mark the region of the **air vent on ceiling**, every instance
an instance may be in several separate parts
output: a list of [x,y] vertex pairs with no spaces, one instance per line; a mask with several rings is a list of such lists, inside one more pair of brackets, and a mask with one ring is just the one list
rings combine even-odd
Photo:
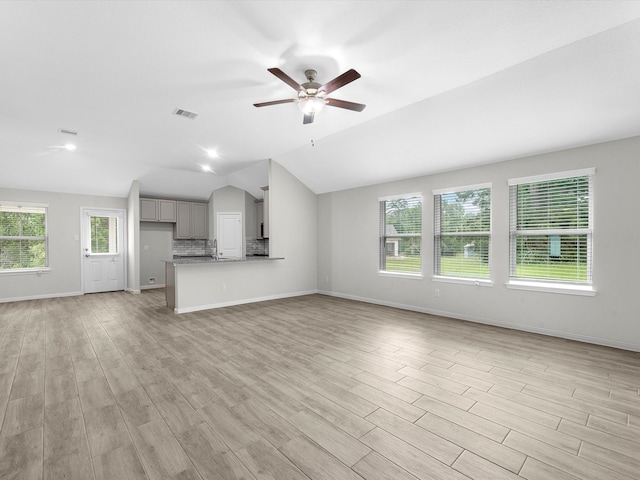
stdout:
[[176,108],[173,113],[176,115],[184,117],[189,119],[194,120],[199,116],[199,114],[182,109],[178,108]]
[[77,136],[78,134],[78,132],[66,129],[60,128],[59,131],[60,133],[72,135]]

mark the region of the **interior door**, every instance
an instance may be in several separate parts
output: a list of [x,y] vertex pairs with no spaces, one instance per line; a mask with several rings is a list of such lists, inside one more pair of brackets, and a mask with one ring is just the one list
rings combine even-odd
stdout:
[[217,220],[217,234],[218,256],[223,258],[232,257],[243,257],[242,215],[239,211],[233,213],[218,213]]
[[83,209],[82,218],[83,260],[84,282],[84,292],[89,293],[124,290],[124,210],[109,210]]

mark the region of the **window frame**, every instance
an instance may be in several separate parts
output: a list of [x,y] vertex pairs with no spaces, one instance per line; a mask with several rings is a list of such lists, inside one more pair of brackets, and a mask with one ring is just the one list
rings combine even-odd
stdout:
[[[378,198],[379,210],[379,240],[378,255],[379,259],[378,270],[378,274],[382,276],[403,277],[408,278],[419,279],[423,278],[423,238],[424,210],[422,210],[420,221],[420,233],[402,234],[397,233],[392,236],[387,235],[386,228],[386,203],[392,201],[415,198],[419,198],[421,206],[424,207],[424,198],[421,192],[410,193],[381,197]],[[420,269],[418,272],[403,271],[396,271],[383,269],[383,263],[386,267],[387,238],[420,238]]]
[[[492,249],[493,231],[493,193],[492,182],[438,189],[432,191],[434,207],[434,235],[433,258],[434,262],[432,280],[441,282],[467,284],[479,286],[493,286],[493,268]],[[442,275],[438,270],[439,260],[441,256],[439,251],[440,239],[443,235],[441,231],[441,197],[443,195],[478,190],[489,189],[490,206],[489,213],[489,230],[480,232],[458,232],[444,235],[447,236],[476,236],[488,238],[488,269],[489,273],[488,277]]]
[[[594,189],[595,167],[533,176],[508,179],[509,193],[509,279],[506,284],[507,288],[515,289],[588,296],[596,295],[593,279],[593,266],[594,262],[593,249],[593,241],[594,225],[593,221],[594,209]],[[516,225],[518,212],[516,203],[517,195],[515,187],[521,185],[574,178],[588,177],[588,226],[568,229],[554,228],[543,229],[517,230]],[[520,277],[516,276],[517,260],[517,239],[523,236],[540,236],[587,235],[587,280],[583,282],[549,278],[540,278]]]
[[44,236],[38,236],[21,235],[17,236],[0,236],[0,240],[39,240],[44,242],[45,258],[45,265],[39,267],[17,268],[2,268],[0,265],[0,276],[6,275],[27,274],[35,274],[39,275],[43,273],[49,273],[51,270],[50,266],[49,245],[49,230],[48,226],[49,214],[49,204],[9,201],[0,201],[0,210],[2,207],[33,208],[44,209]]

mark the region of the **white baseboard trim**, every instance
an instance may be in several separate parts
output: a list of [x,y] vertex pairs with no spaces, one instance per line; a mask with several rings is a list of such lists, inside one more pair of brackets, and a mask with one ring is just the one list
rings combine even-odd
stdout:
[[403,304],[356,296],[321,290],[317,294],[319,294],[385,306],[455,319],[532,333],[555,337],[603,346],[638,352],[640,352],[640,345],[624,342],[577,334],[549,329],[532,327],[495,321],[475,316],[463,315],[456,313]]
[[152,289],[165,288],[165,284],[156,284],[152,285],[144,285],[140,287],[140,290],[147,290]]
[[141,290],[139,289],[133,289],[128,287],[124,289],[126,290],[124,291],[134,294],[140,294],[141,292]]
[[293,292],[253,298],[230,301],[192,307],[179,308],[175,308],[173,312],[180,314],[204,310],[220,308],[231,306],[274,300],[299,296],[309,295],[318,293],[318,290],[309,290],[307,291]]
[[79,291],[77,292],[72,292],[54,293],[37,295],[20,297],[6,298],[0,298],[0,303],[4,303],[22,301],[55,298],[62,297],[79,296],[84,295],[84,292]]

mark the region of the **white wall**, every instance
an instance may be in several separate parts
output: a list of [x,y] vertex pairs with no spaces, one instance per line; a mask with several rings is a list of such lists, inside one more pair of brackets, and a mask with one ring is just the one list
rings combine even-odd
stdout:
[[[640,309],[639,281],[640,263],[640,222],[637,183],[640,178],[640,137],[627,139],[462,170],[326,194],[318,196],[318,287],[321,292],[469,320],[499,325],[640,351],[640,329],[637,322]],[[596,166],[594,185],[594,285],[598,293],[591,297],[506,289],[509,268],[508,241],[508,179],[512,178],[578,169]],[[492,265],[494,286],[484,287],[437,282],[431,279],[433,268],[433,189],[477,184],[492,182]],[[413,192],[423,192],[423,278],[419,280],[378,275],[379,217],[379,197]],[[433,296],[436,288],[440,290],[440,298]]]
[[140,203],[139,182],[135,179],[131,185],[127,200],[127,208],[128,206],[127,219],[128,226],[127,241],[128,248],[127,255],[127,273],[126,290],[135,293],[140,293],[140,256],[139,252],[140,246]]
[[44,273],[39,276],[35,274],[0,274],[0,301],[7,301],[81,294],[83,290],[82,280],[81,207],[119,209],[127,209],[127,199],[111,197],[81,195],[0,188],[0,201],[48,204],[48,245],[50,273]]

